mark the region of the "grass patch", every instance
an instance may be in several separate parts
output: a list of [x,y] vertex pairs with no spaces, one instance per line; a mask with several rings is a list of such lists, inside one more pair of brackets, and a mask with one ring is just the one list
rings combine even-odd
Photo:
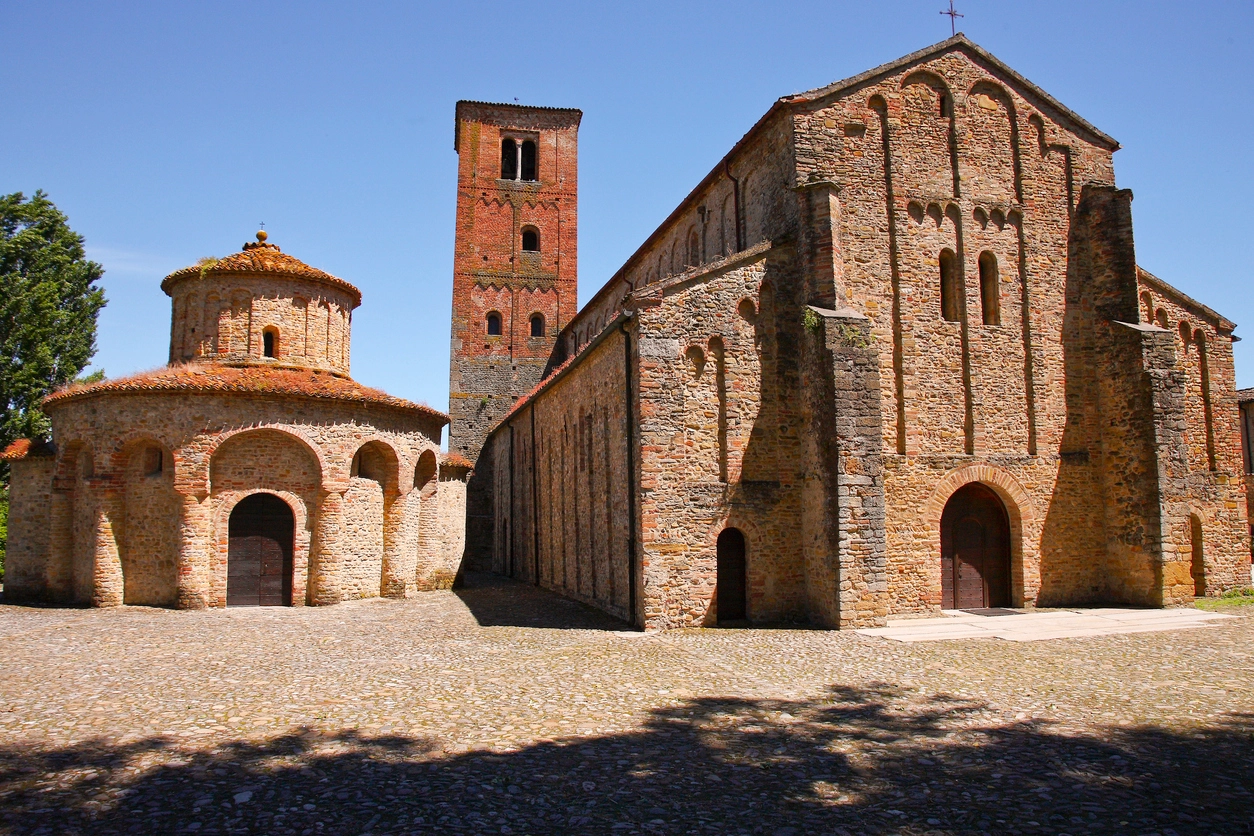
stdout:
[[1254,606],[1254,587],[1231,590],[1218,597],[1212,597],[1200,598],[1195,601],[1195,606],[1200,609],[1207,610],[1217,610],[1248,606]]

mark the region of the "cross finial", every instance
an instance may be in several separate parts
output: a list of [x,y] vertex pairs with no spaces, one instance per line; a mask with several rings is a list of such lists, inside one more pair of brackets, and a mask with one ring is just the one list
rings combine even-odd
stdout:
[[263,222],[260,223],[260,227],[263,231],[265,227],[265,223]]
[[940,15],[948,15],[951,19],[951,36],[956,35],[956,19],[965,16],[954,9],[954,0],[949,0],[949,9],[940,11]]

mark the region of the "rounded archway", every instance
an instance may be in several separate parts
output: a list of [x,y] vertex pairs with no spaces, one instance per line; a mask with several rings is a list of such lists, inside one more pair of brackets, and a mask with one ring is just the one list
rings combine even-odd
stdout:
[[244,498],[233,508],[229,520],[229,538],[227,576],[227,606],[288,606],[292,605],[293,552],[295,520],[292,510],[283,499],[271,493],[255,493]]
[[743,621],[747,618],[747,582],[746,546],[744,534],[738,528],[726,528],[719,534],[716,547],[716,612],[718,623],[723,624],[730,622]]
[[946,504],[941,519],[941,588],[943,609],[974,609],[1011,606],[1011,536],[1008,514],[1000,496],[987,486],[975,481],[955,491]]

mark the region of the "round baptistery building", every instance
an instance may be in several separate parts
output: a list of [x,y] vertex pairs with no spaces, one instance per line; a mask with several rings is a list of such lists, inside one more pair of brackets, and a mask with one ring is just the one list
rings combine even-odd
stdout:
[[3,452],[11,467],[11,519],[5,583],[6,598],[111,606],[133,604],[191,608],[249,605],[319,605],[375,596],[399,597],[451,585],[460,561],[464,532],[465,485],[471,464],[458,456],[441,456],[439,447],[446,414],[356,383],[349,375],[352,312],[362,301],[357,287],[280,251],[262,232],[240,252],[173,272],[161,284],[172,300],[169,364],[159,370],[57,391],[42,403],[53,427],[51,440],[19,440]]

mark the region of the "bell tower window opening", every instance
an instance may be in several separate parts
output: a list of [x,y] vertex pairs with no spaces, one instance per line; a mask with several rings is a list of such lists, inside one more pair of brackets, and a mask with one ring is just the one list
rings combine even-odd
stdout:
[[981,293],[983,325],[1000,325],[1000,312],[999,308],[1000,298],[997,258],[990,252],[985,252],[980,255],[978,262]]
[[272,328],[268,328],[262,333],[263,352],[263,356],[270,358],[276,358],[278,355],[278,333],[276,329]]
[[518,150],[516,141],[511,138],[506,138],[502,140],[501,161],[501,179],[506,180],[516,180],[518,173]]
[[501,180],[533,182],[538,181],[538,157],[536,141],[529,139],[522,140],[511,137],[504,137],[501,144]]
[[538,253],[540,250],[540,239],[539,232],[533,227],[527,227],[522,230],[521,236],[522,238],[522,250],[525,252],[531,252]]
[[537,165],[537,151],[536,142],[529,140],[525,140],[521,143],[520,156],[520,180],[533,182],[538,180]]
[[545,336],[545,319],[543,315],[539,313],[534,313],[530,319],[530,336],[534,338]]
[[500,313],[495,312],[490,312],[486,318],[486,331],[488,336],[501,336],[502,332],[502,326]]

